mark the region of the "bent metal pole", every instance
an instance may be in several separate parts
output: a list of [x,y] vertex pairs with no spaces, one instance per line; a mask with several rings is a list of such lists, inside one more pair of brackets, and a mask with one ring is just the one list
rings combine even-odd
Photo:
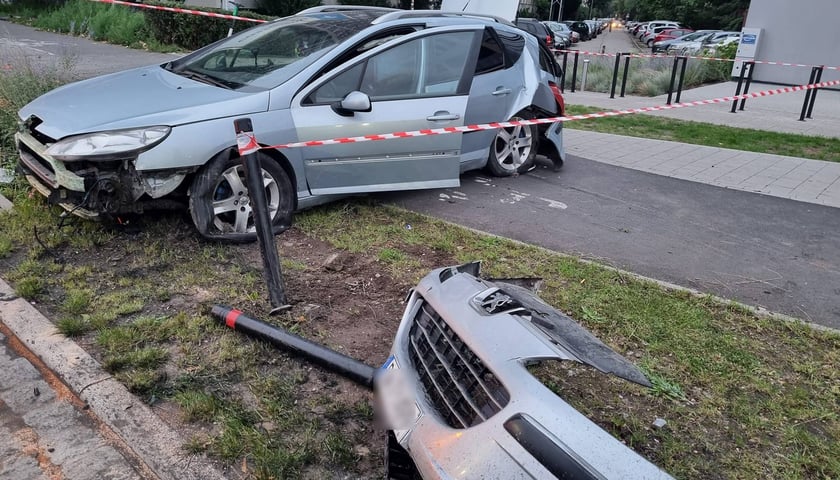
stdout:
[[316,363],[369,389],[373,389],[373,381],[376,369],[357,360],[321,345],[302,338],[283,329],[249,317],[238,310],[230,307],[219,305],[214,305],[211,310],[211,314],[230,328],[255,338],[268,342],[273,345],[310,360]]

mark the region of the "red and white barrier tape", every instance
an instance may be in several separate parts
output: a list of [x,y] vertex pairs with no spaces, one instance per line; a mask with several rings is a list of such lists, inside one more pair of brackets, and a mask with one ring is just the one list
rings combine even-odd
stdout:
[[729,102],[744,99],[762,97],[839,85],[840,80],[835,80],[806,85],[789,87],[706,100],[678,103],[667,105],[608,111],[563,117],[554,117],[483,124],[479,124],[391,133],[297,142],[261,147],[261,149],[279,149],[309,147],[353,143],[425,136],[432,135],[456,133],[531,125],[620,116],[630,114],[641,113]]
[[[204,16],[208,17],[226,19],[238,20],[256,23],[266,23],[266,20],[238,16],[197,10],[149,5],[142,3],[138,3],[120,0],[90,0],[96,2],[123,5],[133,7]],[[615,57],[617,54],[572,50],[558,49],[552,51],[555,53],[574,53],[591,56]],[[799,67],[814,67],[820,65],[811,65],[771,61],[753,61],[753,63],[760,64]],[[623,55],[633,58],[669,58],[669,55],[641,54],[632,54],[628,55]],[[735,59],[721,58],[698,56],[686,56],[684,58],[731,62]],[[824,69],[833,70],[840,70],[840,67],[834,66],[823,66]]]
[[179,13],[191,14],[209,17],[226,19],[239,20],[257,23],[266,23],[266,20],[250,18],[204,11],[169,7],[150,5],[119,0],[91,0],[96,2],[122,5],[134,7],[165,11]]
[[[822,67],[827,70],[840,70],[839,66],[812,65],[772,61],[767,61],[753,60],[752,62],[756,64],[760,64],[797,67]],[[557,54],[568,53],[575,53],[590,56],[599,56],[614,57],[619,54],[613,54],[575,50],[558,49],[553,51]],[[674,58],[674,55],[656,54],[641,54],[634,53],[627,55],[622,55],[623,57],[638,58]],[[680,57],[705,60],[727,62],[734,62],[736,59],[699,56],[684,56],[680,55]]]

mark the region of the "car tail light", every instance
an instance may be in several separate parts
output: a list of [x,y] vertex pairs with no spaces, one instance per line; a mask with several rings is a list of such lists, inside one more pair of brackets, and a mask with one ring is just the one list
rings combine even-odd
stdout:
[[559,116],[565,116],[565,102],[559,87],[556,83],[549,81],[549,85],[557,103],[558,107],[558,112]]
[[546,45],[550,47],[548,48],[552,48],[554,47],[551,36],[550,35],[546,35]]

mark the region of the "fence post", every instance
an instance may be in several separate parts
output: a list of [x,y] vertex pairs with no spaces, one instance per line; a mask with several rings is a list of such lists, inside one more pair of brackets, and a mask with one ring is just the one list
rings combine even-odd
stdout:
[[631,59],[631,52],[625,52],[625,64],[622,81],[622,85],[620,95],[623,98],[625,95],[626,86],[628,77],[630,59]]
[[673,67],[672,68],[672,72],[669,85],[668,94],[666,105],[671,105],[672,96],[678,68],[678,62],[680,57],[674,57]]
[[565,93],[565,87],[566,75],[568,55],[568,51],[564,51],[563,54],[563,65],[561,75],[561,83],[560,87],[561,89],[561,93]]
[[[800,116],[799,121],[805,121],[806,114],[808,105],[809,105],[812,91],[811,89],[807,89]],[[818,67],[813,67],[809,78],[808,85],[813,84],[815,80]]]
[[263,261],[264,274],[268,289],[270,302],[274,313],[288,307],[278,254],[276,245],[265,192],[263,185],[262,170],[258,153],[259,147],[253,133],[252,121],[248,118],[234,119],[234,124],[239,152],[242,158],[242,164],[245,170],[249,198],[252,204],[252,210]]
[[573,70],[571,88],[571,92],[574,93],[575,89],[577,70],[579,56],[579,52],[575,52],[574,60],[573,65]]
[[617,52],[615,61],[612,81],[610,97],[611,99],[615,98],[615,90],[616,90],[618,74],[620,66],[620,62],[622,54]]
[[[815,101],[816,96],[819,89],[815,88],[812,92],[810,101],[806,117],[810,119],[811,118],[813,108]],[[823,72],[824,65],[820,65],[822,66],[817,67],[818,69],[816,77],[813,83],[821,83],[821,76]]]
[[676,100],[677,103],[680,103],[681,93],[683,85],[686,68],[687,64],[687,58],[682,56],[682,67],[680,72],[680,76],[678,84]]
[[[751,85],[752,78],[755,65],[755,62],[751,61],[744,64],[749,65],[749,71],[747,75],[746,82],[744,89],[743,94],[747,94]],[[742,98],[740,105],[739,110],[743,111],[745,106],[746,98]]]
[[[739,74],[739,77],[734,96],[738,97],[741,93],[741,89],[745,78],[746,66],[746,62],[742,62]],[[738,99],[735,99],[732,104],[731,108],[730,113],[736,113],[738,103]]]

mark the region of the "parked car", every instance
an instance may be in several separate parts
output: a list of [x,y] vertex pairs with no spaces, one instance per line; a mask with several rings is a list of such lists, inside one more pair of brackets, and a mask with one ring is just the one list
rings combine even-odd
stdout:
[[677,38],[688,34],[694,32],[694,30],[686,28],[674,29],[669,28],[665,28],[659,32],[652,38],[648,38],[646,42],[647,46],[651,48],[658,42]]
[[592,38],[589,26],[585,23],[581,21],[564,21],[570,28],[572,31],[577,32],[580,36],[580,41],[587,41]]
[[542,23],[547,26],[552,32],[554,39],[554,49],[561,49],[569,47],[572,43],[572,31],[566,24],[552,21],[546,21]]
[[684,38],[677,39],[666,46],[666,53],[671,54],[680,54],[684,46],[697,42],[701,42],[709,38],[714,34],[721,31],[719,30],[702,30],[688,35]]
[[477,263],[433,270],[411,292],[389,356],[374,380],[378,415],[387,430],[386,479],[626,479],[673,480],[671,476],[629,448],[567,403],[551,385],[571,362],[585,364],[596,374],[605,374],[650,387],[650,383],[641,370],[573,320],[522,286],[480,278]]
[[[253,215],[232,121],[250,117],[257,141],[264,147],[288,143],[457,126],[563,114],[563,100],[558,87],[560,69],[548,48],[510,23],[493,17],[445,12],[416,12],[377,8],[323,6],[253,27],[169,62],[98,77],[60,87],[32,101],[19,111],[21,128],[16,137],[21,169],[36,190],[75,214],[88,217],[112,217],[176,203],[188,208],[199,234],[210,239],[243,241],[255,239]],[[483,168],[500,177],[530,170],[538,151],[560,164],[563,158],[562,123],[543,126],[526,126],[356,143],[338,142],[303,148],[263,148],[258,151],[272,220],[278,232],[290,226],[293,211],[353,193],[458,186],[461,171]]]
[[663,20],[656,20],[645,23],[636,35],[641,41],[643,36],[646,32],[650,31],[657,27],[682,28],[678,22]]
[[655,40],[652,49],[652,53],[669,52],[671,45],[676,45],[681,42],[688,42],[696,40],[706,36],[717,31],[715,30],[701,30],[688,33],[676,38],[659,40]]
[[521,29],[533,35],[547,47],[550,49],[555,48],[555,42],[553,32],[545,25],[540,21],[534,18],[525,18],[521,17],[515,19],[515,25]]
[[721,31],[710,34],[709,36],[696,41],[686,43],[680,47],[679,54],[685,56],[693,56],[702,54],[709,51],[714,52],[717,47],[723,44],[740,41],[741,33],[732,31]]

